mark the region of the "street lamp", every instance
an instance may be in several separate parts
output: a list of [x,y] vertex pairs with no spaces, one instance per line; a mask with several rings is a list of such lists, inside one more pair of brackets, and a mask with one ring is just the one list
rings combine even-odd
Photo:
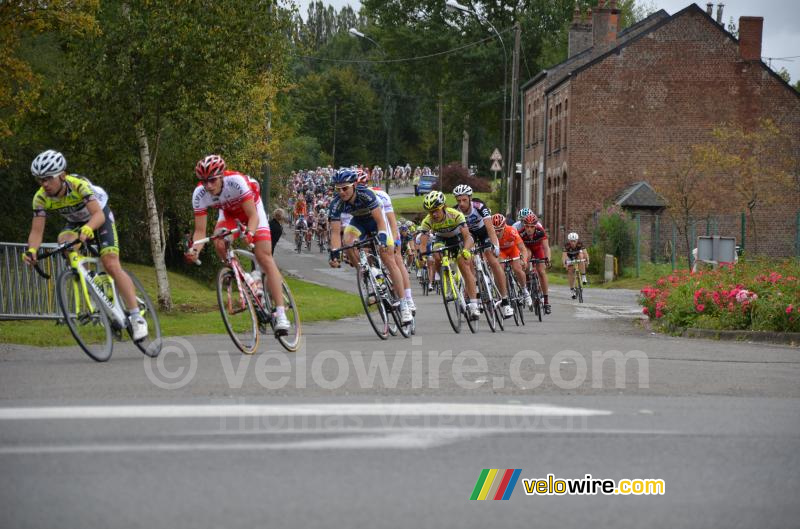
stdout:
[[[507,88],[507,61],[508,63],[507,51],[501,34],[487,18],[480,15],[476,12],[461,4],[455,0],[446,0],[446,10],[450,12],[459,12],[472,15],[488,24],[499,40],[502,46],[504,55],[503,100],[503,113],[501,121],[501,132],[503,151],[508,156],[506,145],[506,134]],[[505,163],[510,163],[507,159]]]
[[[388,173],[390,165],[390,142],[391,124],[390,109],[391,103],[390,96],[388,92],[388,81],[385,81],[383,89],[384,103],[383,108],[384,120],[384,124],[386,131],[386,168]],[[374,44],[381,53],[386,57],[386,51],[377,42],[354,27],[352,27],[347,31],[352,37],[365,39]],[[389,173],[385,178],[386,191],[389,192]]]

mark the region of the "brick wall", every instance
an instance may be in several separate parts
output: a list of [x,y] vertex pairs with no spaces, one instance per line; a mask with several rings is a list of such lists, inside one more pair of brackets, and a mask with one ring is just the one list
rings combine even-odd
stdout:
[[[669,165],[661,149],[671,145],[683,151],[708,139],[713,128],[725,122],[749,126],[769,116],[786,124],[800,137],[800,98],[777,79],[759,62],[742,61],[737,43],[721,31],[699,10],[689,10],[634,42],[577,74],[569,81],[570,97],[569,155],[566,223],[572,231],[591,232],[593,214],[627,185],[642,180],[658,185]],[[800,192],[790,190],[782,194],[781,202],[756,212],[761,251],[774,255],[794,255],[796,213],[800,210]],[[706,197],[714,209],[721,213],[736,215],[744,209],[742,202],[727,192]],[[720,174],[720,190],[729,187],[729,178]]]

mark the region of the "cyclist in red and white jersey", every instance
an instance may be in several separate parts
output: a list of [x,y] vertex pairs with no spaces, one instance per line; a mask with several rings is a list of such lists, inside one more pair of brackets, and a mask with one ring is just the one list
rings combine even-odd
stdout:
[[[225,229],[232,230],[237,227],[237,220],[246,226],[245,238],[248,244],[253,245],[255,257],[266,277],[267,288],[276,305],[276,331],[287,331],[291,324],[286,317],[281,286],[282,277],[272,255],[271,234],[266,213],[260,198],[260,186],[255,180],[239,172],[226,170],[226,163],[219,155],[208,155],[196,164],[195,173],[200,182],[194,191],[192,200],[195,227],[193,241],[206,237],[207,217],[207,209],[212,208],[219,209],[219,215],[214,230],[215,234]],[[221,259],[225,259],[225,242],[219,239],[214,241],[216,252]],[[185,254],[189,260],[196,260],[203,245],[195,245]]]

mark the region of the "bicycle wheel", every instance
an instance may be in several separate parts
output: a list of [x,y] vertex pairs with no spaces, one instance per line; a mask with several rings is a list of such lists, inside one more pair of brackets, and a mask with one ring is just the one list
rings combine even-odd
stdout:
[[538,273],[532,273],[530,284],[530,291],[533,301],[532,308],[536,316],[541,323],[542,320],[543,306],[543,301]]
[[478,267],[478,277],[479,295],[485,318],[489,327],[492,332],[496,332],[496,315],[493,301],[487,277],[485,276],[485,272],[482,267]]
[[579,303],[583,303],[583,289],[579,278],[576,281],[576,288],[577,298]]
[[[147,323],[148,329],[148,335],[144,339],[134,343],[144,354],[150,357],[156,357],[160,353],[163,343],[159,319],[155,307],[140,281],[132,272],[126,271],[134,285],[138,307],[141,315]],[[127,331],[131,332],[130,327]]]
[[442,267],[440,274],[442,282],[441,292],[449,322],[455,333],[460,333],[461,329],[461,321],[462,313],[457,294],[455,290],[455,283],[450,272],[449,268]]
[[499,289],[493,281],[491,284],[492,288],[492,292],[493,304],[495,312],[495,318],[498,328],[503,331],[505,330],[504,323],[504,318],[502,312],[501,306],[500,306],[502,299]]
[[[282,281],[282,287],[283,305],[285,309],[285,314],[291,325],[287,334],[276,336],[280,344],[289,352],[296,352],[298,348],[302,333],[300,315],[297,305],[289,288],[286,282]],[[276,305],[269,295],[267,290],[267,299],[269,307],[273,310]],[[274,333],[274,316],[270,321]]]
[[474,320],[469,317],[469,309],[467,308],[466,291],[465,291],[463,278],[459,274],[459,280],[458,284],[460,303],[463,308],[464,313],[464,317],[470,330],[473,334],[477,332],[478,328],[479,319],[474,319]]
[[253,354],[257,349],[259,341],[259,333],[257,313],[253,302],[247,289],[241,290],[234,271],[226,266],[220,269],[217,278],[217,292],[218,302],[223,322],[229,335],[239,350],[246,354]]
[[388,315],[377,286],[372,279],[369,273],[359,266],[357,270],[357,283],[360,297],[366,314],[371,326],[380,339],[386,340],[389,334]]
[[66,269],[59,276],[57,280],[57,299],[66,323],[71,333],[85,353],[95,361],[104,362],[110,358],[113,349],[112,330],[108,316],[105,311],[104,302],[91,287],[82,288],[79,275],[74,269]]
[[506,277],[509,301],[513,310],[513,318],[516,326],[520,326],[520,317],[519,292],[516,280],[512,273],[507,272]]

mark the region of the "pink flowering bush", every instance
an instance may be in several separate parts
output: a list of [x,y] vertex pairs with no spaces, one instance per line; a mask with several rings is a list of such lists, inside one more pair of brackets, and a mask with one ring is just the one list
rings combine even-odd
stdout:
[[655,284],[647,286],[641,290],[639,300],[645,314],[653,321],[668,327],[697,327],[719,329],[800,332],[800,260],[793,259],[779,262],[761,260],[741,262],[737,265],[723,266],[715,270],[692,273],[687,270],[679,270],[657,280]]

